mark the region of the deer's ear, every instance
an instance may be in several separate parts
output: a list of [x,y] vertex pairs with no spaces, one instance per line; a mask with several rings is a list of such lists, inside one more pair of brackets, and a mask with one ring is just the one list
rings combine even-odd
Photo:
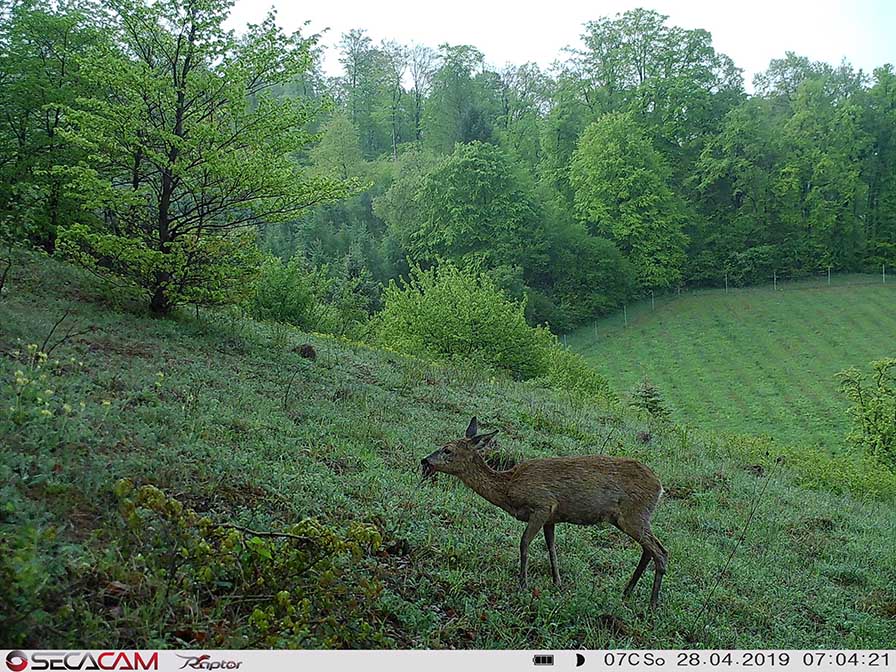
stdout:
[[493,430],[495,431],[477,435],[472,438],[473,446],[478,450],[482,450],[491,445],[498,431],[499,430]]
[[476,416],[473,416],[467,428],[465,433],[465,437],[471,439],[475,437],[478,432],[478,424]]

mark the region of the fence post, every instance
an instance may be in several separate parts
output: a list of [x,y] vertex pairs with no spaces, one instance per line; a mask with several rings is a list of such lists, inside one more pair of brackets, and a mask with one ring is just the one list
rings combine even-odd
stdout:
[[627,326],[627,307],[625,303],[623,307],[624,317],[624,324],[626,328]]
[[653,310],[655,310],[655,301],[654,292],[652,289],[651,294],[652,311]]
[[828,270],[828,285],[832,284],[831,283],[831,266],[828,266],[827,272]]
[[598,335],[597,328],[597,320],[595,320],[594,323],[593,328],[594,326],[594,337],[596,341]]
[[726,271],[725,276],[725,289],[726,295],[728,292],[728,275]]
[[567,345],[567,336],[565,333],[563,336],[563,342],[565,348]]
[[885,264],[882,264],[882,279],[883,283],[886,283],[886,270]]
[[776,292],[777,288],[777,280],[776,271],[773,271],[773,279],[774,289]]

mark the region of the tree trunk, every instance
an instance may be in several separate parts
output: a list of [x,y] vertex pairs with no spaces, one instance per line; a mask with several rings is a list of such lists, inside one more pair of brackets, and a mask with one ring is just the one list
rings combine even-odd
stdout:
[[150,302],[150,309],[153,314],[159,316],[166,316],[170,314],[173,307],[166,289],[166,284],[169,279],[167,273],[159,273],[157,276],[157,283]]

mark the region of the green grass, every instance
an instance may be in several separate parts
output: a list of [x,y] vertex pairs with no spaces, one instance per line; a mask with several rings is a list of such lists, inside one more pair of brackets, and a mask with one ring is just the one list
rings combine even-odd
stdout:
[[655,311],[648,300],[628,308],[628,325],[621,313],[599,321],[596,334],[593,325],[568,335],[569,347],[589,358],[608,378],[613,388],[626,393],[646,377],[659,388],[678,422],[724,432],[772,436],[783,443],[815,446],[831,454],[841,451],[848,426],[847,401],[838,391],[837,372],[852,366],[865,369],[871,360],[896,355],[896,281],[883,285],[877,276],[842,276],[831,286],[815,283],[787,283],[775,291],[770,287],[731,290],[705,290],[656,300]]
[[[891,501],[864,501],[856,496],[803,488],[790,464],[776,465],[768,443],[743,443],[670,425],[653,426],[621,410],[462,369],[442,367],[331,339],[286,332],[223,316],[158,320],[112,309],[80,274],[55,262],[28,257],[18,261],[0,308],[0,497],[1,544],[19,549],[3,584],[23,586],[41,598],[33,611],[15,616],[28,630],[23,644],[52,648],[181,646],[201,630],[203,646],[244,646],[244,622],[214,623],[208,614],[194,613],[189,623],[171,623],[178,588],[147,595],[156,611],[126,600],[147,579],[133,572],[119,576],[114,594],[105,589],[116,562],[129,563],[112,485],[121,477],[156,486],[217,521],[274,530],[310,516],[341,529],[359,520],[377,526],[391,551],[373,554],[362,568],[384,586],[373,607],[391,646],[484,648],[651,647],[884,648],[896,639],[896,525]],[[647,608],[650,573],[628,603],[619,595],[640,554],[636,547],[613,528],[559,526],[558,541],[563,588],[552,587],[543,542],[532,545],[529,593],[516,591],[517,548],[522,525],[447,477],[422,485],[418,473],[419,457],[460,434],[474,413],[485,428],[500,428],[502,447],[529,457],[604,452],[640,458],[659,474],[667,491],[654,519],[655,531],[671,553],[663,607],[653,615]],[[68,324],[95,328],[63,343],[50,356],[61,361],[46,381],[54,409],[71,406],[69,415],[15,417],[15,372],[23,368],[22,346],[40,342],[66,309]],[[318,350],[316,362],[303,361],[291,348],[308,339]],[[755,505],[753,520],[725,573],[721,573]],[[245,595],[247,619],[255,596]],[[637,436],[645,430],[653,435],[645,444]]]

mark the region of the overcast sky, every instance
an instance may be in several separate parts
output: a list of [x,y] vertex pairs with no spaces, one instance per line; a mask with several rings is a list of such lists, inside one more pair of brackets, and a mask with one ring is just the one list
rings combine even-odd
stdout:
[[765,69],[772,58],[782,57],[787,49],[816,60],[837,64],[844,58],[869,73],[875,66],[896,62],[896,0],[813,1],[767,0],[676,0],[593,0],[589,2],[561,0],[409,0],[320,0],[300,2],[293,0],[238,0],[230,24],[235,28],[260,19],[272,4],[277,8],[279,24],[291,31],[310,19],[309,33],[329,29],[322,39],[328,48],[323,67],[330,76],[341,72],[335,47],[341,33],[353,28],[365,28],[374,42],[385,39],[436,46],[442,43],[471,44],[479,48],[492,66],[533,61],[547,67],[560,56],[563,47],[577,44],[583,22],[638,7],[652,8],[670,17],[669,23],[686,28],[705,28],[712,33],[715,48],[729,55],[743,71],[749,89],[754,74]]

